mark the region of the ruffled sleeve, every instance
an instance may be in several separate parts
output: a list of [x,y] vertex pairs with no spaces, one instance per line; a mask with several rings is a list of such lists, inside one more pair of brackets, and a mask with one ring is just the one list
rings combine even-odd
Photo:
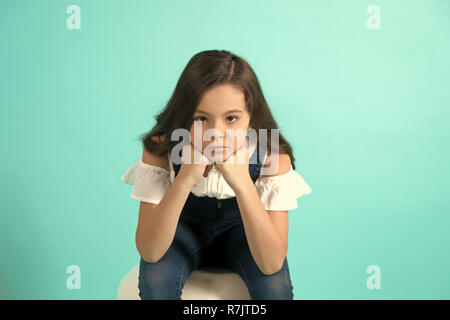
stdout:
[[300,174],[293,170],[291,165],[290,171],[281,175],[258,178],[255,182],[255,187],[266,210],[272,210],[281,211],[290,210],[298,208],[297,199],[298,197],[309,194],[312,190],[310,186],[305,181]]
[[126,170],[121,179],[125,183],[133,186],[131,194],[131,198],[142,201],[151,203],[158,204],[163,197],[166,191],[171,184],[169,171],[163,168],[145,163],[140,160],[133,164]]

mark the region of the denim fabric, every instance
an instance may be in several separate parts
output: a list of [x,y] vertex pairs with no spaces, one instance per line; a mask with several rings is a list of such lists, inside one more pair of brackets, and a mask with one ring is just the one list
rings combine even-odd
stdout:
[[[163,257],[155,263],[149,263],[140,258],[139,281],[139,294],[142,300],[151,299],[180,300],[183,287],[188,276],[195,270],[203,266],[223,266],[239,274],[246,284],[252,300],[293,300],[293,289],[287,259],[285,259],[282,268],[276,274],[268,275],[262,273],[253,258],[248,245],[242,220],[236,198],[220,199],[205,197],[198,197],[190,193],[182,210],[173,242]],[[249,172],[254,183],[260,174],[261,163],[258,155],[256,163],[249,163]],[[177,175],[181,165],[172,164]]]

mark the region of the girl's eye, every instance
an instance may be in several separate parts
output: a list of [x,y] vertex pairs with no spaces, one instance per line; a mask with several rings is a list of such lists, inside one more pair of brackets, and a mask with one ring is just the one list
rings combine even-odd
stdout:
[[239,118],[235,116],[228,116],[227,119],[229,118],[233,118],[236,119],[230,122],[234,122]]
[[[228,116],[227,119],[231,122],[235,122],[238,118],[239,117],[233,116]],[[194,121],[198,121],[199,120],[203,122],[202,118],[203,119],[207,119],[203,116],[199,116],[195,118],[194,117]]]

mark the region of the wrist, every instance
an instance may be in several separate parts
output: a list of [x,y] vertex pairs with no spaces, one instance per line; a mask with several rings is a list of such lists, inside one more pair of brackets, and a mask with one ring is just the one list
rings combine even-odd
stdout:
[[253,186],[254,186],[253,180],[251,179],[250,174],[249,176],[239,182],[238,185],[233,188],[236,195],[246,192]]
[[183,188],[189,191],[195,186],[195,183],[188,178],[180,174],[179,174],[177,175],[176,175],[173,183],[175,183],[179,185]]

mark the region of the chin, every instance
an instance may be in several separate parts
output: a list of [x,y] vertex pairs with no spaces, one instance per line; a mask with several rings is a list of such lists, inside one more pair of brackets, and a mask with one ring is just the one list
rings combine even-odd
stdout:
[[227,152],[219,153],[212,153],[212,162],[222,162],[226,160],[227,153],[228,152],[229,152],[228,157],[232,156],[233,154],[233,152],[227,151]]

